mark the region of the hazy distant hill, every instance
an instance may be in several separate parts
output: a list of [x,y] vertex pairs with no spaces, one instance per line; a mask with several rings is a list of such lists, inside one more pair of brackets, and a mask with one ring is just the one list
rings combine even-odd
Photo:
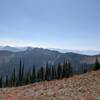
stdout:
[[50,50],[54,50],[58,51],[62,53],[71,52],[82,54],[87,55],[96,55],[100,54],[100,51],[98,50],[76,50],[64,49],[60,49],[50,48]]
[[[47,62],[51,65],[55,65],[59,63],[63,63],[65,61],[63,60],[68,60],[72,65],[73,69],[77,72],[81,72],[82,70],[82,66],[83,68],[84,64],[87,69],[91,69],[92,67],[90,65],[95,63],[95,58],[97,57],[93,56],[90,56],[84,55],[73,53],[61,53],[57,51],[47,50],[49,49],[35,48],[26,48],[28,49],[24,51],[14,52],[5,50],[1,51],[0,52],[0,75],[3,75],[4,76],[11,73],[11,72],[14,67],[15,67],[17,71],[19,67],[19,62],[21,59],[24,64],[26,69],[31,70],[32,66],[34,65],[32,64],[35,64],[37,68],[42,66],[46,64]],[[100,62],[100,57],[98,54],[98,59]]]
[[24,51],[28,48],[26,47],[17,47],[5,46],[0,46],[0,51],[5,50],[15,52]]
[[[76,50],[64,49],[50,48],[47,49],[57,51],[63,53],[67,53],[71,52],[80,54],[89,55],[96,55],[100,54],[100,51],[98,50]],[[34,48],[32,47],[19,47],[5,46],[0,46],[0,51],[3,50],[5,50],[15,52],[24,51],[28,48]]]

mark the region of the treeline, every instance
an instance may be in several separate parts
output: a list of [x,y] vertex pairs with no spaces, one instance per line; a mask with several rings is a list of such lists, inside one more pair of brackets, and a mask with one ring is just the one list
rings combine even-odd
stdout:
[[[4,80],[1,76],[0,79],[0,88],[5,87],[14,87],[21,86],[33,83],[43,81],[47,81],[45,80],[49,81],[57,79],[68,78],[72,76],[73,74],[73,70],[70,63],[67,61],[66,60],[63,64],[59,64],[56,66],[50,66],[48,63],[44,66],[38,69],[37,70],[35,65],[34,64],[32,70],[30,71],[26,71],[24,65],[25,64],[20,61],[19,66],[19,70],[17,74],[15,68],[13,70],[10,77],[6,76],[6,77]],[[96,61],[94,65],[93,70],[95,70],[95,71],[100,69],[100,62],[99,64],[98,60],[96,56]],[[87,72],[86,68],[85,67],[83,73],[86,73]]]
[[100,70],[100,64],[96,56],[95,66],[94,64],[94,69],[92,70],[96,70],[94,71],[99,70]]
[[14,68],[10,77],[6,76],[5,80],[4,78],[3,80],[1,76],[0,81],[0,88],[5,87],[14,87],[21,86],[33,83],[43,81],[47,81],[45,80],[50,81],[56,79],[68,78],[69,77],[73,75],[73,73],[71,65],[68,61],[66,61],[62,64],[59,64],[55,66],[50,66],[48,63],[44,66],[38,69],[37,70],[35,65],[34,64],[32,70],[30,71],[26,71],[24,65],[25,64],[20,61],[19,66],[19,70],[17,74],[15,69],[16,68]]

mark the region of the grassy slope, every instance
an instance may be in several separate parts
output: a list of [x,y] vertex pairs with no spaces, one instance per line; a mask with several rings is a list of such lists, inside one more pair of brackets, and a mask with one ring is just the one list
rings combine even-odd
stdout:
[[10,88],[0,89],[0,100],[100,100],[100,70],[96,72],[90,72],[79,76],[75,76],[71,78],[67,79],[66,78],[61,80],[56,80],[48,82],[47,81],[38,83],[25,86],[14,88]]

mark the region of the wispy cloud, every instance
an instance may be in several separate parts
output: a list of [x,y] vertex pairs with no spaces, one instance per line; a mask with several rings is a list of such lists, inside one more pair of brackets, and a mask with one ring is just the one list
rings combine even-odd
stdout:
[[7,45],[15,47],[24,47],[28,46],[35,47],[48,48],[52,48],[53,46],[48,43],[43,42],[45,43],[42,42],[41,44],[39,41],[33,41],[35,42],[29,41],[18,40],[8,39],[0,39],[0,46],[7,46]]
[[27,45],[32,46],[33,44],[28,42],[28,43],[24,41],[19,40],[21,41],[17,40],[13,40],[7,39],[4,40],[4,39],[1,40],[0,38],[0,45],[4,46],[8,45],[13,46],[29,46]]

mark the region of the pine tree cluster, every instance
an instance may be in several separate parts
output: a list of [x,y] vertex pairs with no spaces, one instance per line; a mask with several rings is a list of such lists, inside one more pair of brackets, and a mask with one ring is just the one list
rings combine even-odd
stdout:
[[96,56],[96,61],[94,67],[94,69],[95,71],[100,69],[100,64]]
[[[4,80],[1,76],[0,79],[0,88],[5,87],[14,87],[21,86],[37,82],[44,81],[49,81],[57,79],[68,78],[72,76],[73,74],[73,70],[70,63],[67,61],[66,61],[62,64],[59,63],[58,65],[54,65],[50,66],[47,62],[46,65],[41,67],[42,68],[36,69],[36,67],[37,66],[33,65],[32,71],[26,71],[24,65],[25,64],[21,62],[21,59],[19,65],[19,70],[17,74],[15,69],[16,68],[14,68],[10,77],[6,76],[6,77]],[[95,70],[95,71],[100,69],[100,62],[99,64],[98,60],[96,56],[96,62],[95,62],[93,70]],[[87,71],[85,68],[83,73],[86,73]]]
[[68,78],[68,77],[72,76],[72,68],[70,63],[65,61],[63,64],[59,64],[55,66],[50,66],[48,63],[44,66],[38,69],[37,70],[35,65],[33,65],[32,71],[26,71],[24,67],[24,62],[23,65],[20,59],[19,68],[18,74],[16,74],[16,72],[15,68],[14,68],[10,77],[6,76],[6,78],[4,81],[1,76],[0,81],[0,88],[5,87],[14,87],[21,86],[37,82],[44,81],[50,81],[56,79]]

